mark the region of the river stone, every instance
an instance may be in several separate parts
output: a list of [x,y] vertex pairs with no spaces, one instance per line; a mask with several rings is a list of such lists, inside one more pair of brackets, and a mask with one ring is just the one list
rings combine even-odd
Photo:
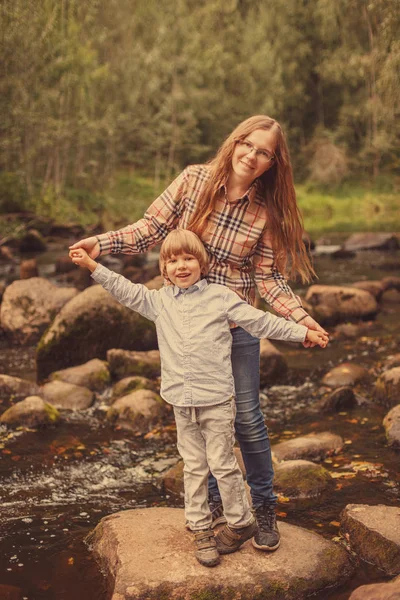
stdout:
[[276,348],[273,345],[268,339],[262,339],[260,345],[260,385],[263,387],[274,383],[286,375],[288,370],[288,366],[284,355]]
[[382,279],[382,281],[386,290],[394,289],[398,291],[400,291],[400,277],[394,276],[389,276]]
[[39,394],[39,387],[34,382],[11,376],[4,374],[0,374],[0,400],[9,400],[18,401],[30,396]]
[[110,370],[113,377],[120,379],[132,375],[139,375],[147,378],[154,379],[160,376],[161,372],[161,368],[160,355],[158,350],[153,350],[146,352],[130,351],[118,349],[112,349],[107,352],[107,360],[110,366]]
[[40,232],[35,229],[29,229],[20,239],[19,244],[19,248],[20,252],[43,252],[47,249],[46,243],[43,237]]
[[51,382],[44,384],[42,388],[42,394],[46,402],[47,402],[61,410],[76,410],[88,408],[93,404],[94,398],[94,392],[85,387],[84,387],[63,381],[51,381]]
[[192,534],[184,529],[184,510],[174,508],[148,508],[120,512],[102,519],[90,537],[93,551],[106,575],[109,585],[109,594],[112,600],[158,600],[164,598],[170,600],[218,599],[225,600],[236,598],[243,600],[252,600],[256,597],[265,600],[292,600],[301,598],[347,579],[353,570],[348,554],[341,546],[297,526],[281,523],[282,542],[278,552],[266,553],[255,550],[248,540],[238,552],[223,556],[221,564],[211,571],[200,566],[195,558]]
[[382,294],[381,299],[382,304],[399,304],[400,302],[400,293],[398,290],[394,289],[389,289],[391,290],[387,290]]
[[346,338],[353,339],[357,338],[366,333],[370,327],[370,323],[360,322],[356,323],[342,323],[338,325],[334,328],[334,336],[338,338]]
[[20,265],[20,279],[28,279],[34,277],[38,277],[39,273],[36,259],[30,259],[28,260],[23,260]]
[[400,577],[397,577],[390,582],[367,585],[364,585],[354,590],[348,600],[400,600]]
[[385,417],[383,421],[383,427],[385,428],[387,440],[389,445],[395,447],[400,447],[400,404],[399,404],[393,408],[389,412]]
[[115,384],[112,391],[113,398],[117,398],[124,395],[128,394],[130,392],[142,389],[147,389],[155,392],[159,392],[158,386],[154,382],[149,379],[145,377],[139,376],[130,376],[122,379]]
[[312,307],[313,316],[319,321],[325,323],[333,323],[350,320],[365,319],[376,315],[379,309],[376,299],[367,291],[358,289],[354,287],[319,285],[312,285],[308,290],[305,299],[307,303]]
[[80,293],[64,306],[48,330],[41,339],[37,351],[37,364],[38,380],[41,381],[54,371],[83,363],[93,358],[105,359],[107,351],[111,348],[118,348],[144,350],[155,348],[157,344],[154,324],[133,311],[121,305],[99,285],[94,285]]
[[83,364],[54,372],[50,377],[51,380],[58,380],[88,388],[93,391],[101,392],[109,385],[111,380],[107,362],[99,359],[93,359]]
[[317,496],[324,492],[328,491],[334,487],[334,481],[328,470],[321,466],[306,460],[289,460],[281,463],[274,468],[274,489],[289,498],[308,498]]
[[400,367],[395,367],[388,370],[381,374],[375,384],[375,396],[379,403],[389,408],[397,405],[400,401]]
[[107,413],[107,419],[111,421],[115,424],[131,431],[146,432],[150,431],[156,424],[160,422],[166,413],[166,407],[164,401],[156,394],[150,390],[144,390],[135,391],[118,399],[112,404]]
[[5,289],[0,314],[2,328],[13,343],[24,345],[32,345],[39,341],[42,334],[65,304],[79,292],[73,288],[59,288],[43,278],[35,277],[29,279],[15,281]]
[[54,424],[60,419],[60,415],[57,409],[38,396],[30,396],[15,404],[4,412],[0,417],[0,423],[8,425],[17,426],[35,427]]
[[357,399],[352,387],[348,386],[341,386],[343,387],[336,388],[318,403],[318,410],[321,410],[325,412],[338,412],[354,408],[357,404]]
[[386,369],[390,369],[394,367],[400,367],[400,353],[397,353],[397,354],[387,357],[386,361],[385,361],[384,365]]
[[344,244],[345,249],[354,251],[368,249],[373,249],[392,250],[399,247],[399,241],[396,233],[387,233],[367,232],[365,233],[354,233],[348,238]]
[[328,432],[322,432],[318,433],[312,433],[285,441],[272,446],[272,450],[275,456],[279,461],[299,459],[322,460],[328,456],[338,453],[343,448],[343,441],[341,437],[335,434]]
[[345,534],[352,548],[360,558],[382,570],[388,575],[392,576],[400,574],[400,508],[382,505],[371,506],[360,504],[348,504],[341,514],[341,529]]
[[369,375],[368,370],[359,365],[352,363],[345,362],[334,368],[324,375],[321,384],[334,388],[345,386],[351,386],[361,381],[368,379]]
[[0,596],[1,600],[23,600],[22,589],[14,586],[2,584],[0,584]]
[[374,296],[378,301],[384,292],[386,288],[385,283],[381,280],[368,280],[364,281],[354,282],[351,286],[368,292]]

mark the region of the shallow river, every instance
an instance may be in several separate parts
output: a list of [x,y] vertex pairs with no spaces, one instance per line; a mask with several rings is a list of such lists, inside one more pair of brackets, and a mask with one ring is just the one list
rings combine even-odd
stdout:
[[[0,519],[0,584],[21,587],[23,600],[106,600],[103,578],[84,543],[84,538],[103,516],[124,509],[148,506],[183,506],[182,501],[162,493],[160,473],[176,462],[175,435],[172,424],[144,439],[104,425],[104,408],[108,402],[106,392],[95,406],[87,410],[65,416],[60,427],[39,431],[12,431],[0,427],[1,512]],[[399,304],[386,305],[366,334],[354,340],[333,340],[326,350],[309,350],[282,343],[278,345],[288,358],[290,372],[283,384],[262,391],[261,399],[273,443],[311,432],[328,430],[341,435],[345,441],[343,453],[322,463],[335,475],[336,489],[329,497],[310,501],[281,502],[278,506],[279,519],[313,530],[330,539],[339,537],[340,511],[349,503],[400,505],[399,453],[387,447],[381,423],[385,410],[370,403],[372,387],[370,383],[355,389],[365,399],[365,404],[359,408],[332,416],[312,413],[312,406],[321,396],[320,380],[324,373],[345,360],[351,360],[377,373],[386,358],[400,352],[399,337],[400,329]],[[351,259],[337,261],[325,256],[316,257],[315,261],[320,283],[334,284],[349,283],[362,279],[378,279],[395,274],[400,262],[400,253],[364,252]],[[34,348],[10,348],[3,339],[0,343],[0,372],[31,379],[35,377]],[[371,567],[361,563],[352,580],[340,588],[322,593],[317,600],[347,600],[353,588],[364,583],[385,579]],[[47,261],[42,260],[46,274],[52,274]]]

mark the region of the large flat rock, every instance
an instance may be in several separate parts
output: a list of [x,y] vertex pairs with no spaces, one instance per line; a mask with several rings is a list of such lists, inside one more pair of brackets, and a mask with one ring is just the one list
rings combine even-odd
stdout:
[[103,518],[91,536],[92,548],[106,575],[110,586],[109,594],[112,600],[178,600],[211,599],[226,600],[236,598],[251,600],[258,598],[265,600],[299,600],[315,592],[344,581],[352,572],[352,566],[347,553],[342,546],[326,540],[317,534],[286,523],[280,523],[282,538],[281,546],[277,552],[265,553],[254,549],[250,541],[246,542],[238,552],[223,557],[219,566],[212,569],[199,565],[194,556],[192,534],[185,530],[184,510],[171,508],[150,508],[125,511]]
[[343,532],[347,534],[352,549],[365,561],[373,564],[387,574],[392,576],[400,574],[400,508],[382,505],[373,506],[360,504],[349,504],[344,509],[342,515],[341,528]]

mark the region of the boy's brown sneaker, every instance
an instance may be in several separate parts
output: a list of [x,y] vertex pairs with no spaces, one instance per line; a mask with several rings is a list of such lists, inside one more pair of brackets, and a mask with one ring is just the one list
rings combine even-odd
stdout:
[[218,565],[220,562],[220,557],[217,548],[214,533],[211,529],[207,529],[194,532],[194,539],[196,546],[195,556],[199,563],[204,566],[211,567]]
[[228,554],[237,551],[244,542],[251,538],[257,533],[258,529],[257,523],[255,519],[253,519],[250,524],[244,527],[236,529],[230,527],[226,524],[216,535],[216,543],[219,554]]

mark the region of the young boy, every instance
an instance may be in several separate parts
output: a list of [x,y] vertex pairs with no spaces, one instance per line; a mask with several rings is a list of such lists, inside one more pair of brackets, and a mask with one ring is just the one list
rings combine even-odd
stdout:
[[[155,322],[161,359],[161,397],[173,406],[176,421],[178,449],[184,462],[185,516],[195,538],[197,559],[203,566],[216,566],[220,561],[219,555],[234,552],[256,533],[257,527],[248,502],[242,476],[233,451],[234,444],[235,394],[231,363],[231,323],[241,326],[254,336],[301,342],[307,339],[325,348],[329,339],[326,335],[264,312],[249,305],[226,286],[208,283],[204,278],[208,271],[208,256],[200,239],[193,232],[178,229],[170,232],[163,242],[160,252],[160,269],[169,284],[160,290],[149,290],[143,285],[133,283],[92,260],[83,249],[71,250],[70,255],[74,263],[90,269],[93,278],[123,304]],[[214,539],[208,502],[208,474],[210,470],[218,481],[227,523]]]

